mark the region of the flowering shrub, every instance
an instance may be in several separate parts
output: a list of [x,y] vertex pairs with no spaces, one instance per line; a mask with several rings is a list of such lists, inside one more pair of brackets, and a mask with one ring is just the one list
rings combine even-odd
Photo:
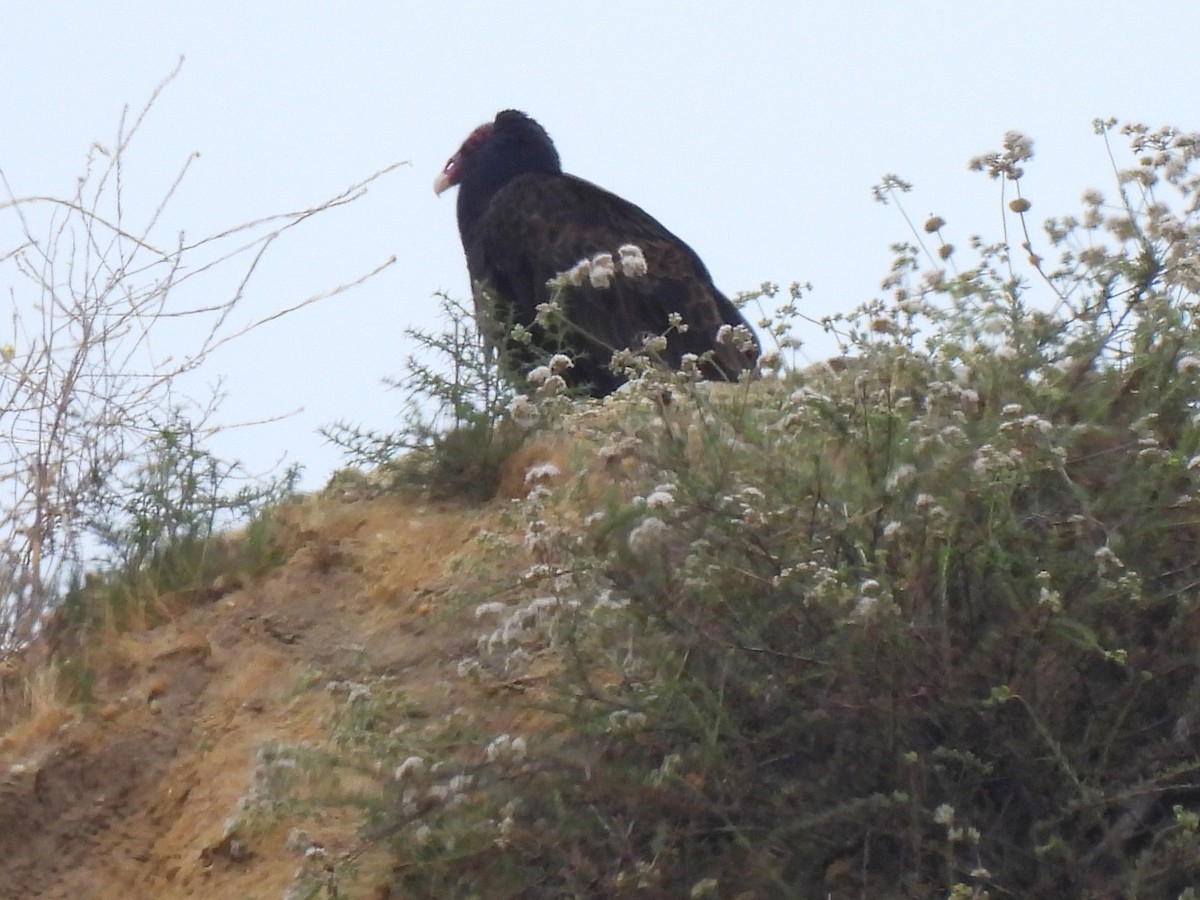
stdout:
[[[537,703],[560,727],[476,741],[480,767],[460,800],[429,820],[420,803],[398,809],[396,883],[407,895],[788,897],[807,896],[1191,896],[1200,875],[1198,602],[1200,527],[1200,307],[1197,136],[1125,126],[1135,164],[1119,170],[1113,198],[1087,191],[1082,216],[1050,219],[1036,241],[1021,183],[1033,143],[1017,133],[971,164],[1012,194],[1001,241],[967,240],[973,260],[944,238],[949,224],[934,216],[901,245],[881,299],[821,322],[845,351],[828,363],[794,372],[766,353],[760,381],[720,386],[638,365],[633,385],[575,422],[582,452],[599,466],[561,489],[535,488],[524,506],[523,535],[495,542],[506,565],[523,553],[528,568],[479,600],[480,640],[456,671],[484,683],[511,684],[535,673],[546,686]],[[909,185],[891,175],[876,190],[881,201],[899,204]],[[760,326],[789,349],[788,328],[774,319]],[[427,769],[398,761],[404,783]],[[798,315],[799,285],[781,308]],[[1099,136],[1112,141],[1115,123],[1097,122]]]
[[[1193,788],[1200,759],[1194,719],[1198,518],[1197,297],[1199,246],[1195,136],[1129,126],[1135,165],[1119,171],[1114,201],[1088,191],[1083,216],[1049,220],[1042,246],[1034,244],[1020,183],[1033,143],[1018,134],[973,164],[1015,195],[1002,242],[968,241],[977,258],[968,266],[948,242],[928,253],[924,236],[947,231],[936,217],[899,250],[882,299],[822,322],[846,351],[831,363],[724,394],[677,376],[668,408],[651,391],[629,397],[593,435],[604,454],[624,453],[629,480],[541,550],[538,626],[562,661],[562,711],[579,741],[581,772],[536,793],[597,823],[589,829],[575,815],[546,871],[569,872],[560,888],[618,893],[642,884],[677,896],[714,878],[717,889],[793,896],[845,892],[1174,896],[1191,886],[1200,872]],[[902,181],[881,185],[880,198],[898,203]],[[550,816],[550,805],[531,803],[526,816]],[[505,644],[484,647],[511,665]],[[1106,142],[1115,125],[1096,124]]]

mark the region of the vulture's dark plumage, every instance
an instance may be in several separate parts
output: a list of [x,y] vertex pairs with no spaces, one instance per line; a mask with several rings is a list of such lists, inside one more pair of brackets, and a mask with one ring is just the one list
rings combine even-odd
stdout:
[[[486,338],[511,350],[514,368],[536,364],[538,357],[508,341],[497,329],[520,323],[534,334],[534,351],[547,355],[563,348],[573,359],[573,367],[562,373],[568,382],[600,397],[612,392],[626,379],[610,369],[612,352],[623,349],[639,350],[648,337],[666,334],[667,347],[659,356],[666,365],[679,368],[685,354],[713,355],[699,370],[709,379],[733,380],[755,365],[759,349],[746,323],[732,303],[715,288],[705,266],[692,249],[637,206],[582,179],[563,173],[553,141],[538,123],[520,111],[506,110],[471,133],[434,183],[438,194],[456,184],[458,224]],[[584,278],[559,296],[566,324],[564,334],[552,337],[534,323],[538,305],[551,300],[550,279],[601,253],[618,262],[606,288]],[[638,246],[645,259],[645,274],[626,274],[619,262],[621,247]],[[724,325],[746,327],[741,340],[717,340],[718,332]],[[496,324],[490,328],[479,298],[488,297]],[[670,314],[679,313],[687,329],[671,328]]]

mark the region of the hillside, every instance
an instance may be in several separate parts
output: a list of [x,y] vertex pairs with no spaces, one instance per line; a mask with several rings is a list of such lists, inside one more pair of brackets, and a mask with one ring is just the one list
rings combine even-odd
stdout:
[[[124,629],[100,624],[80,638],[52,617],[44,641],[4,665],[6,731],[0,737],[0,897],[176,898],[597,897],[993,896],[1112,896],[1185,896],[1200,872],[1200,827],[1193,784],[1200,765],[1197,567],[1200,426],[1191,408],[1196,367],[1135,366],[1086,375],[1067,367],[1035,383],[986,352],[961,376],[914,353],[881,347],[869,355],[757,385],[705,387],[664,375],[613,401],[574,409],[502,462],[498,500],[468,503],[339,480],[321,496],[289,499],[271,514],[273,567],[254,577],[228,571],[192,589],[160,594]],[[482,469],[464,465],[466,491]],[[465,464],[456,440],[441,451]]]
[[[442,693],[448,665],[475,637],[454,615],[441,615],[455,583],[449,571],[460,556],[471,553],[472,537],[496,517],[496,510],[419,504],[410,498],[392,496],[354,501],[311,501],[290,512],[288,561],[268,575],[197,603],[164,597],[159,611],[165,621],[143,630],[100,635],[82,653],[92,678],[90,703],[63,705],[41,691],[32,714],[0,737],[0,898],[281,897],[303,863],[305,846],[288,848],[288,835],[298,823],[284,818],[236,844],[227,830],[253,795],[261,748],[274,742],[325,742],[337,683],[388,672],[401,680],[414,696],[428,698],[431,716],[462,701],[455,693]],[[354,821],[335,816],[305,827],[333,860],[358,848]],[[5,690],[40,692],[55,670],[53,660],[27,672],[10,671]],[[386,896],[361,887],[353,896]]]
[[[452,375],[413,360],[406,388],[446,415],[432,422],[411,410],[400,433],[376,436],[342,424],[328,432],[368,474],[341,473],[320,496],[209,506],[170,494],[160,477],[135,482],[121,509],[136,526],[124,567],[73,586],[36,645],[0,663],[0,897],[473,898],[492,900],[634,897],[746,900],[863,897],[1195,898],[1200,890],[1200,194],[1200,135],[1127,125],[1137,166],[1119,172],[1116,198],[1085,192],[1083,216],[1045,221],[1045,245],[1035,252],[1027,196],[1007,201],[1003,242],[974,238],[962,263],[934,215],[897,252],[881,298],[815,324],[803,319],[804,287],[767,285],[741,302],[778,304],[757,326],[778,348],[763,355],[756,375],[728,385],[702,381],[695,363],[667,372],[647,353],[614,353],[629,387],[599,401],[571,399],[548,367],[515,397],[451,300],[446,334],[421,336],[423,347],[450,356]],[[972,166],[1018,189],[1033,145],[1014,131]],[[798,364],[797,322],[836,336],[842,354],[816,366]],[[237,507],[250,515],[237,535],[173,526]],[[182,590],[143,590],[197,549],[203,562]],[[197,460],[173,430],[144,474]],[[896,204],[909,185],[888,175],[876,196]],[[1178,213],[1159,196],[1177,188]]]

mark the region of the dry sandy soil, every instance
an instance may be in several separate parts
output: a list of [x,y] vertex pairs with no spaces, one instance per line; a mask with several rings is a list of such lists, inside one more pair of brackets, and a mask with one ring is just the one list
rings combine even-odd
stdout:
[[[95,636],[79,654],[92,680],[88,704],[62,702],[62,674],[55,688],[54,666],[36,658],[5,662],[0,710],[0,898],[279,898],[292,885],[305,857],[287,838],[295,823],[277,821],[244,840],[232,841],[228,830],[253,782],[257,749],[273,740],[323,742],[334,700],[325,685],[363,671],[394,676],[415,693],[440,683],[430,702],[460,702],[444,692],[449,666],[474,640],[466,618],[442,612],[451,608],[455,561],[471,556],[478,531],[493,524],[500,506],[466,508],[386,495],[372,500],[311,502],[292,525],[286,564],[244,584],[221,585],[197,598],[164,598],[154,626]],[[324,845],[330,860],[363,850],[352,815],[326,817],[310,836]],[[372,874],[370,853],[360,860],[363,875],[344,896],[388,898],[383,860]]]

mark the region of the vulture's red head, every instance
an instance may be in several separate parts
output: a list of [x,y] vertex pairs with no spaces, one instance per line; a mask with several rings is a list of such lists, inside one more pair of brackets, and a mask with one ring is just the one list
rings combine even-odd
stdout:
[[538,123],[524,113],[514,110],[504,110],[497,114],[494,121],[477,127],[449,160],[434,182],[434,191],[439,194],[453,186],[459,186],[458,213],[460,230],[465,235],[496,192],[516,176],[529,173],[559,174],[562,170],[557,152],[548,134]]
[[486,123],[474,129],[458,150],[447,162],[435,180],[434,185],[435,194],[439,195],[449,188],[459,184],[464,166],[470,167],[472,160],[477,157],[480,150],[488,141],[494,128],[494,123]]
[[472,181],[482,175],[490,176],[489,181],[499,178],[504,180],[526,172],[561,173],[561,167],[557,153],[549,136],[539,124],[524,113],[514,110],[505,110],[497,114],[493,122],[481,125],[472,132],[446,164],[434,183],[435,193],[439,194],[450,187]]

